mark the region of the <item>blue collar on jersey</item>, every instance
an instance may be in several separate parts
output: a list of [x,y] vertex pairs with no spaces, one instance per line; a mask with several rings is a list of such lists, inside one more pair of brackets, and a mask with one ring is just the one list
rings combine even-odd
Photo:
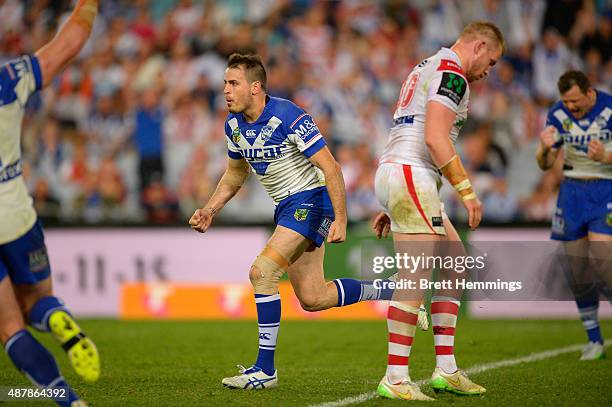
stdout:
[[[585,116],[580,119],[576,119],[570,111],[566,107],[562,102],[560,102],[561,108],[568,116],[574,122],[582,128],[587,127],[593,122],[609,103],[606,99],[610,100],[610,96],[604,92],[595,89],[596,95],[596,102],[589,112]],[[588,119],[589,124],[585,126],[581,126],[579,122],[583,122]]]
[[273,98],[266,94],[265,101],[266,102],[262,112],[260,115],[254,122],[250,123],[245,120],[243,113],[236,114],[235,116],[237,119],[239,127],[248,126],[254,125],[261,121],[265,119],[265,120],[269,119],[269,111],[271,107],[275,102],[274,98]]

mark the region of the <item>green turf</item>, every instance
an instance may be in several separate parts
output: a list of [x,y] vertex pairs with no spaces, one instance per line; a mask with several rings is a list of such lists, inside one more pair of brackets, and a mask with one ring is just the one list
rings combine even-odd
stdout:
[[[281,327],[277,359],[281,387],[276,389],[254,392],[224,389],[219,382],[222,377],[235,374],[235,363],[248,365],[254,361],[256,349],[256,322],[123,322],[103,320],[90,320],[81,322],[89,335],[95,339],[103,358],[103,373],[99,383],[87,384],[76,377],[58,346],[46,335],[36,334],[55,354],[66,377],[91,406],[302,406],[316,403],[333,401],[375,390],[386,366],[386,322],[284,322]],[[578,352],[531,363],[488,371],[470,377],[488,389],[486,396],[466,398],[447,394],[435,395],[427,385],[423,391],[439,400],[437,404],[481,406],[558,406],[571,405],[597,406],[612,405],[612,357],[602,361],[578,362]],[[456,344],[459,365],[463,368],[584,342],[585,336],[578,321],[476,321],[461,319]],[[434,359],[431,331],[426,333],[418,332],[411,356],[411,375],[414,380],[430,377]],[[27,386],[28,382],[16,372],[5,355],[0,355],[0,386]],[[360,405],[395,405],[397,401],[374,399]],[[602,323],[603,332],[612,335],[612,320]],[[13,404],[19,406],[42,406],[48,404],[22,401]]]

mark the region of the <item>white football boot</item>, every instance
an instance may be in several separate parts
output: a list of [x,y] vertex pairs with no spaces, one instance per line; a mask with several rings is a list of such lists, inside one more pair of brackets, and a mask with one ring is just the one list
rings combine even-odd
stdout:
[[272,376],[269,376],[258,367],[254,366],[247,369],[241,365],[237,365],[240,374],[232,377],[227,377],[222,380],[222,384],[226,387],[238,389],[253,390],[258,390],[277,387],[278,383],[277,373],[276,369]]
[[604,359],[605,357],[605,352],[603,344],[596,342],[589,342],[585,347],[579,360],[583,361],[587,360],[591,360]]

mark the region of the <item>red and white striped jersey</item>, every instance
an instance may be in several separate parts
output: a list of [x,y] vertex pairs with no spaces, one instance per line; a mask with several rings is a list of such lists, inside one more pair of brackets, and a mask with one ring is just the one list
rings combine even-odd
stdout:
[[424,60],[415,67],[408,76],[402,86],[394,116],[394,126],[390,129],[389,137],[380,162],[389,162],[437,169],[430,155],[424,139],[424,128],[427,102],[434,101],[441,103],[456,112],[456,118],[449,136],[453,144],[456,142],[459,132],[467,117],[469,93],[468,83],[457,54],[449,48],[442,48],[438,53]]

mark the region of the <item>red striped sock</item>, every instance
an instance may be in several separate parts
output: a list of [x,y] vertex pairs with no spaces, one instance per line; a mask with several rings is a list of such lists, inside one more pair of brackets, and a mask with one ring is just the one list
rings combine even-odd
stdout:
[[388,363],[386,373],[389,382],[394,383],[398,383],[405,379],[409,378],[409,372],[408,368],[409,358],[412,343],[415,332],[418,315],[418,308],[409,306],[400,302],[392,301],[389,304],[387,320],[389,336],[388,343]]
[[447,373],[453,373],[458,369],[454,354],[454,339],[457,317],[460,301],[444,299],[437,297],[433,297],[431,304],[431,317],[433,329],[436,358],[436,366],[443,369]]

